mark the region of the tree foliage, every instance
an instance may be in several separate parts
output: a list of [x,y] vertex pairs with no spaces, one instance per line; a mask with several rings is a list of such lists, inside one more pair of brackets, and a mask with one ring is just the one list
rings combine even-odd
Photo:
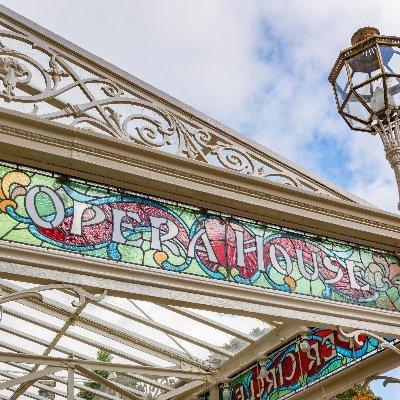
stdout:
[[382,400],[382,398],[375,395],[369,387],[365,388],[363,388],[359,385],[355,385],[354,387],[341,394],[336,396],[334,399],[337,400]]
[[[102,350],[98,350],[97,355],[97,360],[104,362],[110,362],[111,358],[110,354],[106,351]],[[94,396],[96,395],[92,393],[81,389],[77,396],[85,400],[93,400]],[[101,386],[102,385],[98,382],[93,381],[89,381],[84,383],[84,386],[97,390],[99,390]],[[108,371],[100,370],[94,370],[93,372],[102,377],[106,379],[110,376]]]

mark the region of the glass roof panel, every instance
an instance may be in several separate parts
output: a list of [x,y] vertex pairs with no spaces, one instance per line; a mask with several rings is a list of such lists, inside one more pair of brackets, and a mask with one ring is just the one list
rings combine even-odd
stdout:
[[[31,354],[48,357],[59,357],[66,360],[70,357],[87,362],[97,359],[99,350],[107,351],[112,358],[110,362],[120,365],[145,366],[167,371],[171,368],[187,370],[188,366],[194,371],[207,371],[229,361],[230,357],[267,333],[272,328],[264,322],[256,319],[213,312],[172,306],[108,296],[96,304],[89,303],[79,308],[71,306],[71,302],[77,299],[70,290],[50,290],[42,293],[43,301],[30,297],[3,304],[3,317],[0,323],[0,352],[20,352],[27,355]],[[173,376],[163,378],[146,374],[113,374],[110,379],[128,387],[134,383],[143,392],[161,394],[187,382]],[[4,280],[0,280],[3,296],[28,289],[34,292],[35,285]],[[9,370],[16,376],[20,376],[25,364],[31,369],[34,364],[26,364],[0,363],[0,378],[12,379]],[[47,379],[54,382],[59,393],[66,393],[66,373],[64,369]],[[43,379],[34,380],[21,399],[36,397]],[[77,372],[75,383],[75,395],[80,390],[79,386],[88,381],[87,377]],[[0,389],[0,396],[10,397],[14,391]],[[52,329],[45,329],[42,324]],[[39,370],[47,367],[42,365]]]

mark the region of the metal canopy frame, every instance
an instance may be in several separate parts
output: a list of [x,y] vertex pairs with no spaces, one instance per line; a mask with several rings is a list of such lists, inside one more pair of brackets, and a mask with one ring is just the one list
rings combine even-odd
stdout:
[[[155,304],[112,297],[104,293],[92,294],[75,285],[57,284],[40,286],[0,279],[0,304],[2,318],[0,322],[0,396],[3,400],[25,399],[46,400],[46,396],[78,400],[78,391],[85,391],[105,400],[116,400],[122,397],[134,400],[155,399],[195,400],[208,391],[211,395],[211,400],[219,400],[221,384],[257,362],[264,355],[272,352],[294,338],[309,332],[309,328],[292,323],[277,321],[267,325],[264,321],[217,313],[213,313],[162,304]],[[362,381],[379,373],[383,373],[400,364],[400,355],[385,351],[380,353],[352,367],[350,374],[345,370],[294,395],[292,399],[317,399],[340,392],[354,382]],[[98,350],[106,351],[114,360],[100,361],[95,357]],[[99,382],[99,388],[85,386],[85,382]],[[108,371],[108,380],[93,371]],[[165,313],[169,314],[168,318],[173,324],[165,322]],[[255,335],[250,334],[251,328],[256,326]],[[214,338],[221,338],[217,344]]]
[[[6,161],[46,168],[108,184],[120,184],[124,187],[191,203],[263,221],[285,221],[286,226],[343,238],[384,249],[396,250],[400,242],[400,220],[370,207],[361,199],[314,175],[141,81],[0,5],[0,75],[4,88],[1,93],[0,158]],[[50,393],[58,397],[78,400],[77,391],[81,389],[106,400],[128,399],[193,400],[210,390],[212,400],[219,399],[219,385],[290,339],[307,331],[315,313],[329,326],[340,325],[345,315],[350,328],[366,328],[384,335],[395,325],[395,334],[400,338],[400,321],[397,315],[366,310],[361,317],[344,305],[335,309],[336,314],[325,315],[325,303],[309,301],[311,313],[300,312],[295,297],[286,300],[281,296],[265,299],[263,293],[233,286],[226,288],[200,279],[192,282],[165,274],[163,282],[150,286],[152,272],[138,269],[134,280],[121,265],[113,278],[104,273],[108,263],[92,263],[54,253],[42,255],[26,247],[0,243],[0,303],[2,314],[0,325],[0,399],[15,400],[20,397],[42,400]],[[371,359],[362,371],[357,371],[357,381],[395,365],[399,361],[380,355]],[[343,382],[336,382],[340,374],[322,392],[331,394],[343,389]],[[95,357],[100,348],[114,357],[113,362],[98,362]],[[307,399],[321,398],[321,384],[307,391]],[[263,334],[253,338],[248,326],[259,326]],[[100,382],[101,390],[83,385],[87,380]],[[110,371],[113,375],[106,380],[92,370]],[[247,325],[239,314],[252,317],[252,325]],[[215,195],[214,204],[207,198],[211,187]],[[113,296],[102,293],[106,281]],[[198,328],[214,334],[203,338]],[[168,314],[175,324],[164,320]],[[89,273],[95,266],[97,275]],[[230,325],[241,320],[241,326]],[[346,385],[353,383],[347,376]],[[80,274],[79,283],[73,279]]]
[[[186,332],[156,321],[134,301],[125,301],[124,306],[115,305],[122,300],[103,295],[91,295],[78,287],[70,285],[51,285],[38,287],[0,280],[1,295],[0,300],[3,318],[0,324],[0,374],[3,378],[0,390],[12,393],[1,398],[16,399],[23,396],[38,400],[43,399],[32,388],[42,389],[68,399],[76,397],[74,390],[84,390],[99,397],[116,400],[118,394],[131,399],[151,398],[162,399],[185,399],[194,398],[227,378],[244,367],[255,362],[260,354],[279,346],[285,340],[304,332],[305,328],[277,322],[275,326],[268,326],[262,321],[253,321],[252,325],[265,332],[258,338],[249,334],[246,319],[231,316],[228,320],[241,319],[243,329],[236,329],[219,321],[227,318],[218,313],[208,317],[200,312],[171,306],[159,305],[157,310],[150,306],[156,316],[168,312],[175,325],[190,327],[193,323],[197,329],[213,330],[213,335],[234,341],[236,345],[235,351],[211,343],[194,334]],[[139,322],[143,329],[157,329],[154,335],[166,339],[157,341],[139,333],[141,329],[128,329]],[[82,379],[95,380],[112,391],[100,391],[82,385]],[[98,349],[107,351],[114,358],[113,362],[102,362],[94,359]],[[218,368],[205,358],[195,356],[198,352],[217,355],[221,364]],[[111,379],[107,380],[95,374],[91,370],[109,371],[117,374]],[[41,384],[42,380],[53,380],[59,384],[54,388]],[[70,293],[79,296],[79,301],[74,300]],[[56,318],[60,323],[54,324]]]

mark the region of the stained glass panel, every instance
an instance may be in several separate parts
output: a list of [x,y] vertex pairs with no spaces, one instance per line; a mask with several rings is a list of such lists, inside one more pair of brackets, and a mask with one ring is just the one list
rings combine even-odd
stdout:
[[81,255],[96,257],[112,261],[186,274],[272,290],[397,311],[400,307],[399,293],[400,275],[399,259],[395,255],[338,241],[332,240],[232,216],[228,216],[190,206],[113,188],[20,166],[2,163],[0,169],[0,240],[34,246],[46,249],[56,249]]
[[379,343],[376,339],[359,335],[360,345],[351,339],[343,337],[335,330],[323,329],[315,329],[305,336],[298,338],[289,344],[268,355],[264,365],[266,372],[260,376],[261,364],[256,364],[233,379],[229,384],[229,400],[237,400],[258,399],[269,400],[286,399],[318,382],[346,369],[377,353],[379,349]]

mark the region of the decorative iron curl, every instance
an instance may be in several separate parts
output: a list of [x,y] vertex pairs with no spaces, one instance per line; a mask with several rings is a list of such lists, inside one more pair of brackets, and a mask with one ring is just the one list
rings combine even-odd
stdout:
[[168,114],[158,109],[148,108],[165,119],[168,125],[167,129],[164,129],[162,122],[154,119],[144,114],[132,114],[127,117],[122,124],[122,130],[126,136],[134,140],[134,136],[129,132],[128,123],[134,121],[146,121],[151,125],[139,126],[134,128],[138,135],[137,140],[139,143],[157,147],[161,147],[169,143],[170,139],[176,132],[176,128],[173,120],[169,118]]
[[213,137],[211,133],[203,129],[197,129],[194,133],[193,135],[196,140],[200,145],[205,146],[209,145]]
[[364,382],[362,386],[363,389],[367,388],[372,381],[381,380],[383,380],[383,386],[385,387],[390,383],[400,383],[400,379],[387,376],[383,375],[374,375],[374,376],[367,378]]
[[348,333],[344,332],[342,328],[338,327],[338,331],[343,337],[348,338],[354,340],[357,345],[361,346],[364,343],[360,340],[360,336],[362,335],[375,338],[379,343],[379,348],[382,349],[389,349],[396,353],[396,354],[400,355],[400,349],[399,349],[391,343],[384,338],[374,333],[364,330],[356,330],[352,332]]
[[82,288],[78,286],[70,284],[49,284],[28,289],[16,292],[11,294],[0,296],[0,322],[1,320],[3,311],[1,305],[8,302],[15,301],[28,298],[43,301],[43,297],[41,292],[52,290],[66,290],[72,292],[80,298],[71,301],[71,305],[78,308],[84,305],[86,301],[94,302],[98,302],[104,299],[107,294],[107,290],[104,290],[102,294],[98,295],[94,295],[88,292]]
[[250,156],[243,150],[232,145],[228,144],[219,144],[214,146],[211,153],[217,156],[218,161],[226,168],[234,171],[243,172],[253,175],[255,174],[255,166]]

